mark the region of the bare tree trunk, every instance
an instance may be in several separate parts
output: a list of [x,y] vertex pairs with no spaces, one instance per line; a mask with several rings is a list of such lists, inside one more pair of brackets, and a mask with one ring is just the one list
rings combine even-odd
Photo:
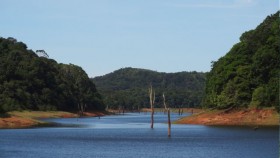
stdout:
[[151,116],[151,128],[153,128],[154,122],[154,109],[152,109]]
[[168,137],[171,137],[171,126],[170,113],[170,108],[168,108]]
[[183,105],[179,106],[179,115],[182,115],[183,113],[183,106],[181,106]]
[[170,113],[170,108],[167,108],[167,106],[165,102],[165,96],[163,92],[163,98],[165,109],[166,111],[167,109],[168,117],[168,137],[171,137],[171,126]]
[[81,117],[83,117],[83,104],[81,104],[80,106],[81,110],[80,108],[81,113]]
[[82,112],[81,111],[82,105],[80,104],[78,104],[78,117],[81,117],[82,116]]
[[154,108],[155,96],[155,92],[153,91],[152,84],[149,89],[149,96],[150,100],[151,112],[151,128],[153,128],[154,120]]
[[121,114],[121,107],[119,105],[118,109],[118,113]]
[[77,104],[78,108],[78,109],[77,113],[79,118],[80,115],[80,109],[79,104]]
[[163,97],[164,109],[164,114],[166,114],[167,108],[167,106],[165,102],[165,96],[163,92]]
[[83,118],[84,115],[85,105],[83,104],[82,103],[80,107],[81,109],[81,115]]
[[80,111],[79,104],[77,104],[78,108],[77,115],[77,120],[78,122],[78,118],[80,117]]

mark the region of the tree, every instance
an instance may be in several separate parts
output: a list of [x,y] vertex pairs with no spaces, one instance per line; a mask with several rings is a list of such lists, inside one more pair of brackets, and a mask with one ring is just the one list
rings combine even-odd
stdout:
[[267,17],[256,29],[248,31],[241,35],[240,42],[234,45],[230,51],[216,62],[212,62],[212,69],[207,75],[207,79],[205,93],[203,100],[204,107],[213,108],[218,108],[222,109],[232,107],[259,107],[259,108],[268,106],[278,108],[279,104],[278,93],[279,95],[279,88],[277,88],[279,84],[278,80],[280,72],[280,39],[279,35],[280,33],[279,24],[280,26],[279,11],[275,14]]
[[166,73],[162,73],[149,70],[133,68],[124,68],[102,76],[93,78],[92,80],[98,89],[100,93],[104,98],[105,104],[109,106],[113,109],[118,109],[118,107],[121,103],[120,97],[125,97],[126,102],[124,106],[130,110],[137,107],[142,108],[149,108],[150,106],[149,100],[147,94],[147,90],[151,82],[153,85],[153,89],[157,92],[156,96],[155,107],[163,107],[159,104],[162,99],[161,93],[166,92],[169,96],[166,101],[175,105],[182,105],[182,107],[187,107],[189,104],[184,102],[184,98],[188,98],[188,101],[191,102],[193,107],[199,107],[201,103],[204,94],[205,80],[205,73],[191,72]]
[[81,104],[84,112],[85,107],[90,110],[96,109],[97,110],[104,110],[104,104],[101,96],[97,91],[94,84],[90,80],[85,72],[80,67],[73,65],[58,64],[55,60],[46,58],[39,58],[33,50],[28,50],[25,44],[12,38],[5,39],[0,37],[0,113],[2,113],[13,110],[58,110],[73,111],[77,110],[77,103]]
[[149,92],[150,105],[151,109],[151,128],[153,128],[154,122],[154,110],[155,96],[155,91],[153,89],[152,85],[150,85]]

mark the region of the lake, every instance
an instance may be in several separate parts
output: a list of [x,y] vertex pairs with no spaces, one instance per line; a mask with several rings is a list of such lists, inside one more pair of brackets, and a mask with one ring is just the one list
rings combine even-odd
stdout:
[[[46,121],[59,123],[63,126],[57,127],[47,127],[27,129],[14,129],[0,130],[0,158],[52,158],[56,157],[61,158],[139,158],[233,158],[279,158],[279,129],[275,127],[265,128],[261,128],[254,130],[250,127],[216,127],[196,125],[176,125],[172,124],[171,138],[167,138],[167,115],[160,113],[155,113],[155,120],[154,129],[150,129],[150,113],[128,113],[124,115],[107,116],[99,118],[85,118],[49,119],[45,119]],[[170,117],[174,120],[179,118],[178,114],[173,113]]]

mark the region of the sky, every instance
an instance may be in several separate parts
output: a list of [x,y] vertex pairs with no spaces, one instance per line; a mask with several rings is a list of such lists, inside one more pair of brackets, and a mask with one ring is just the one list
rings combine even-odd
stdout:
[[149,69],[161,72],[171,72],[190,71],[207,72],[211,70],[211,61],[215,61],[226,54],[239,40],[240,35],[246,31],[253,29],[263,21],[267,16],[275,13],[279,8],[279,0],[23,0],[0,0],[0,37],[12,37],[27,44],[28,48],[34,51],[44,49],[50,57],[58,62],[67,64],[71,63],[82,67],[90,77],[101,76],[121,68],[129,67]]

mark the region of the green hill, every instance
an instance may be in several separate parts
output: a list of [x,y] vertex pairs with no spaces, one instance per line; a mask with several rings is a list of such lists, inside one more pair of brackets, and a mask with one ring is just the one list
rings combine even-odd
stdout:
[[279,11],[276,14],[268,16],[256,29],[245,32],[240,38],[240,42],[234,45],[228,53],[217,61],[212,63],[212,68],[210,72],[207,76],[206,89],[206,95],[204,99],[204,103],[205,107],[211,107],[223,109],[224,108],[239,107],[274,107],[279,108],[279,84],[280,48],[279,50],[280,42],[280,32],[279,27],[280,23],[279,16]]
[[148,88],[151,83],[155,89],[156,93],[155,107],[162,107],[162,93],[164,92],[166,96],[167,102],[171,107],[176,107],[180,106],[187,107],[195,107],[200,105],[203,95],[205,80],[205,73],[191,72],[166,73],[162,73],[150,70],[131,68],[123,68],[103,76],[93,78],[92,80],[96,85],[97,88],[103,96],[105,104],[110,108],[114,108],[116,109],[123,106],[127,109],[135,109],[145,107],[149,107]]
[[55,60],[49,59],[45,57],[39,57],[36,53],[31,50],[27,49],[27,47],[24,43],[20,42],[13,38],[4,39],[0,37],[0,113],[15,110],[55,110],[76,111],[78,110],[78,106],[85,105],[87,109],[104,109],[104,105],[100,95],[97,91],[94,84],[89,79],[86,73],[80,67],[73,65],[58,64]]

